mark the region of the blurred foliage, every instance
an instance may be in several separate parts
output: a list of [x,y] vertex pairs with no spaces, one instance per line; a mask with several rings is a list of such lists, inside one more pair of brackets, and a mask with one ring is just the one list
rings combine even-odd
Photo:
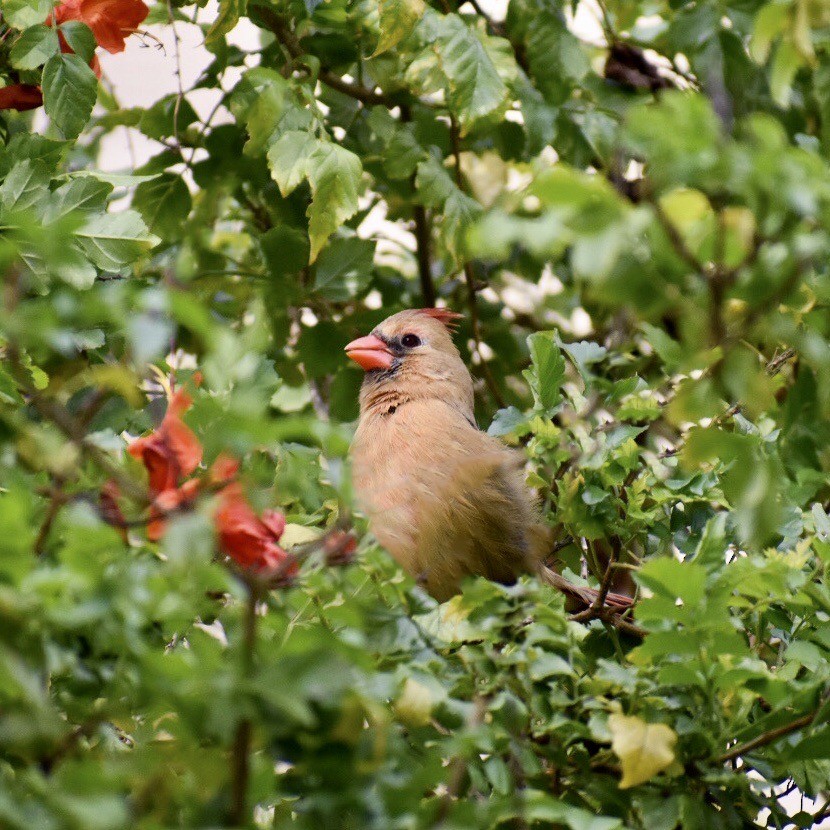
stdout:
[[[509,2],[503,18],[485,6],[416,0],[220,0],[218,18],[176,2],[152,7],[147,23],[201,26],[212,60],[192,88],[141,109],[99,87],[88,65],[94,42],[81,14],[55,31],[50,0],[3,0],[0,28],[0,263],[3,275],[0,337],[0,826],[25,830],[195,827],[648,829],[815,826],[830,784],[830,115],[830,8],[824,0]],[[159,545],[146,539],[148,497],[144,470],[125,451],[129,441],[159,425],[171,387],[187,386],[195,400],[185,419],[203,444],[205,470],[224,452],[242,460],[242,481],[257,512],[276,507],[288,518],[283,544],[309,545],[352,520],[347,455],[361,377],[341,347],[396,310],[438,301],[465,312],[457,341],[476,378],[478,422],[528,453],[528,479],[563,541],[556,555],[567,578],[599,585],[609,567],[637,583],[640,639],[590,615],[570,619],[560,595],[529,580],[509,588],[472,579],[462,595],[438,607],[364,535],[354,563],[335,569],[312,551],[293,586],[265,591],[217,555],[211,492],[175,511]],[[101,140],[123,126],[152,138],[158,153],[138,170],[116,175],[96,169]],[[259,47],[247,53],[224,38],[244,18],[260,29]],[[113,528],[100,492],[114,480],[129,527]],[[50,121],[41,135],[11,107],[36,107],[41,99]],[[818,800],[790,817],[781,796],[792,791]],[[208,114],[194,108],[207,92],[218,105]]]

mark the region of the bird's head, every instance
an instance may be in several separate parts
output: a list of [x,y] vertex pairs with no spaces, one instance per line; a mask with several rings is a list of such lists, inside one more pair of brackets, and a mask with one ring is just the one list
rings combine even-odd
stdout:
[[361,394],[361,413],[369,411],[385,412],[411,400],[435,398],[447,400],[472,414],[473,400],[472,380],[452,340],[451,330],[460,315],[445,309],[429,308],[403,311],[387,318],[368,335],[354,340],[345,347],[346,354],[366,371]]

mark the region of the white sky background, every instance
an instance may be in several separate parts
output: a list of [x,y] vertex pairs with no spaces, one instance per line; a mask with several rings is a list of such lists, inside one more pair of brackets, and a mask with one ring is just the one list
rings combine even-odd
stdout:
[[[98,50],[105,81],[112,87],[117,98],[124,107],[148,107],[164,96],[178,93],[176,46],[171,26],[155,24],[147,28],[164,48],[156,48],[150,39],[128,38],[125,52],[114,55]],[[199,90],[187,93],[212,58],[204,47],[202,31],[194,25],[176,22],[175,26],[178,37],[179,59],[182,87],[190,104],[201,118],[207,117],[221,96],[219,90]],[[161,151],[164,147],[133,130],[118,128],[104,140],[98,167],[108,171],[130,171]],[[593,43],[600,43],[604,40],[596,0],[582,0],[572,26],[578,36]],[[256,50],[259,44],[259,29],[245,19],[228,36],[227,40],[245,51]],[[813,812],[816,805],[795,791],[782,800],[791,816],[803,809]],[[481,0],[481,6],[495,19],[502,20],[508,0]],[[239,70],[231,69],[223,77],[224,91],[232,89],[241,74]],[[212,0],[199,14],[199,21],[209,21],[216,15],[217,1]],[[229,114],[219,109],[211,123],[217,124],[229,120]],[[830,829],[829,818],[819,826]]]

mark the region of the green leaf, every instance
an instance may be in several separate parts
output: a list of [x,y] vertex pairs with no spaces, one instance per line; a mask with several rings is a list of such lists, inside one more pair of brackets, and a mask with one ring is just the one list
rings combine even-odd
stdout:
[[644,323],[640,326],[648,341],[662,361],[668,374],[674,372],[682,365],[685,355],[684,350],[680,343],[673,339],[662,329],[648,323]]
[[322,250],[317,260],[314,287],[315,291],[329,300],[342,302],[354,298],[364,290],[371,279],[375,246],[374,242],[354,237],[343,239],[334,239]]
[[142,114],[138,125],[141,132],[151,138],[160,139],[175,135],[177,130],[182,131],[199,118],[186,97],[180,100],[177,95],[168,95],[158,100]]
[[245,144],[245,154],[253,156],[257,156],[264,152],[286,108],[286,99],[290,89],[289,83],[278,74],[271,83],[264,87],[247,111],[245,121],[250,140]]
[[58,36],[53,28],[42,25],[38,25],[26,29],[13,43],[10,55],[12,65],[21,70],[31,70],[43,65],[47,60],[59,51]]
[[773,100],[782,107],[788,107],[793,83],[797,72],[804,64],[804,58],[790,41],[784,40],[779,44],[772,62],[770,77],[770,87]]
[[451,195],[457,190],[457,186],[440,160],[433,155],[431,155],[417,166],[416,187],[423,204],[430,207],[442,206]]
[[362,172],[362,165],[359,157],[350,151],[336,144],[321,143],[308,159],[308,177],[312,192],[312,200],[307,212],[309,220],[309,236],[311,244],[310,261],[314,261],[330,235],[358,211],[358,194]]
[[66,138],[76,138],[88,121],[97,97],[97,78],[88,65],[75,54],[58,54],[49,59],[43,70],[42,83],[45,110]]
[[825,726],[813,734],[805,738],[793,747],[788,754],[789,761],[802,760],[830,759],[830,727]]
[[205,45],[209,48],[215,47],[237,24],[240,18],[245,14],[247,7],[247,0],[222,0],[219,4],[219,13],[208,31],[205,40]]
[[265,263],[272,278],[280,278],[290,275],[298,274],[307,266],[309,257],[309,242],[307,234],[302,230],[285,225],[280,225],[265,232],[259,240]]
[[816,534],[820,540],[826,542],[830,541],[830,518],[820,503],[813,503],[811,510]]
[[157,243],[158,239],[150,234],[140,215],[136,211],[129,210],[116,213],[101,214],[90,219],[76,234],[80,244],[87,256],[102,270],[116,271],[133,262]]
[[449,83],[449,104],[463,128],[469,128],[476,120],[495,114],[507,105],[507,88],[483,42],[489,37],[474,30],[455,13],[444,16],[440,29],[439,53],[442,66]]
[[524,413],[516,407],[510,406],[497,412],[487,431],[488,435],[499,437],[510,434],[514,432],[527,423],[527,418]]
[[75,211],[92,212],[100,212],[105,206],[107,198],[112,191],[112,185],[91,176],[84,176],[73,179],[62,185],[52,193],[46,213],[45,221],[51,223],[59,220]]
[[660,557],[646,562],[636,573],[637,580],[655,593],[673,601],[680,599],[684,605],[693,608],[702,602],[704,595],[707,575],[704,567],[694,562],[682,562],[670,557]]
[[749,46],[750,55],[757,63],[763,63],[767,59],[773,41],[786,30],[790,11],[790,4],[780,3],[769,3],[760,7],[755,21]]
[[172,240],[181,234],[182,228],[190,213],[192,206],[192,199],[187,186],[180,176],[170,173],[165,173],[154,180],[140,184],[136,189],[133,197],[132,206],[140,213],[150,230],[166,240]]
[[2,7],[2,16],[6,22],[18,29],[24,29],[44,22],[54,6],[52,0],[3,0]]
[[339,145],[317,139],[308,132],[294,130],[285,133],[270,147],[267,157],[272,176],[285,197],[296,189],[303,180],[308,180],[313,198],[307,210],[309,222],[310,262],[314,262],[329,236],[358,211],[357,197],[363,167],[358,156]]
[[43,207],[48,195],[49,175],[45,167],[41,162],[25,160],[14,165],[0,185],[0,203],[5,211],[16,211],[33,210],[37,213]]
[[307,178],[308,162],[310,156],[321,142],[308,132],[295,130],[284,133],[270,148],[267,155],[268,163],[272,177],[279,187],[281,194],[285,197],[289,195]]
[[590,341],[581,341],[572,343],[561,343],[562,350],[569,355],[583,378],[587,380],[590,375],[589,366],[604,359],[607,353],[606,348],[598,344]]
[[60,29],[67,43],[75,54],[88,63],[93,58],[97,44],[93,33],[87,24],[79,20],[70,20],[61,24]]
[[89,178],[112,185],[112,187],[129,187],[157,179],[162,173],[147,174],[143,175],[115,173],[97,170],[88,170],[70,174],[73,180]]
[[554,409],[562,399],[560,388],[565,378],[566,367],[565,360],[557,343],[557,336],[555,332],[537,332],[527,337],[532,364],[530,369],[525,370],[524,374],[532,390],[536,407],[547,413]]
[[374,54],[378,55],[395,47],[401,41],[411,34],[426,8],[425,0],[379,0],[379,19],[380,37]]
[[608,816],[599,816],[590,811],[573,805],[537,790],[527,790],[524,795],[520,810],[506,812],[501,815],[501,819],[519,818],[523,821],[539,822],[547,824],[564,825],[573,830],[618,830],[624,826],[621,819]]

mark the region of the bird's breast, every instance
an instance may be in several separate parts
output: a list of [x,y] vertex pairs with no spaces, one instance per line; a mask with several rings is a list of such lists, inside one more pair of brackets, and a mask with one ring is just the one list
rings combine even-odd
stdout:
[[[383,411],[361,419],[351,450],[353,483],[360,507],[366,514],[373,532],[380,542],[407,571],[417,571],[416,555],[423,517],[431,514],[430,504],[443,491],[461,459],[470,453],[458,436],[458,414],[447,416],[441,407],[424,407],[413,402],[397,406],[393,413]],[[468,424],[462,421],[465,432],[471,432]]]

